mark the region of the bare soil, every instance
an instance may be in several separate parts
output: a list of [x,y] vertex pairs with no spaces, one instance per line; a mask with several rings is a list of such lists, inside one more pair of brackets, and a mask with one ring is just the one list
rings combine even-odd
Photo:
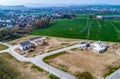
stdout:
[[[52,59],[48,60],[50,64],[51,65],[56,67],[60,69],[68,72],[72,74],[76,74],[78,72],[83,73],[87,71],[92,74],[95,79],[102,79],[104,75],[108,69],[109,66],[114,66],[112,67],[120,66],[120,51],[119,53],[120,47],[120,43],[108,42],[106,42],[109,46],[108,50],[106,52],[99,54],[91,52],[88,50],[84,50],[80,49],[80,48],[67,51],[66,50],[67,54],[62,55]],[[28,57],[32,57],[38,55],[55,50],[68,46],[73,45],[71,44],[79,43],[80,40],[76,39],[56,38],[58,37],[48,37],[46,40],[47,43],[48,41],[48,45],[44,46],[46,45],[37,46],[39,47],[35,48],[34,52],[29,53],[28,56]],[[18,44],[20,42],[25,41],[34,36],[26,36],[28,37],[24,37],[13,41],[10,41],[11,44]],[[95,42],[90,40],[90,41],[87,42]],[[43,79],[45,78],[41,78],[39,79]]]
[[52,59],[48,60],[48,63],[51,65],[56,67],[60,69],[68,72],[72,74],[74,74],[78,72],[79,72],[83,73],[87,71],[92,74],[92,76],[96,79],[103,79],[103,77],[108,69],[106,69],[110,66],[117,67],[115,66],[120,66],[120,56],[116,54],[118,53],[114,52],[119,49],[120,49],[120,44],[118,43],[109,43],[107,41],[107,44],[109,44],[110,47],[109,48],[106,52],[99,54],[91,52],[88,50],[84,50],[80,49],[80,48],[67,51],[66,50],[67,54],[62,55]]
[[[44,53],[45,53],[55,50],[69,46],[75,44],[79,43],[80,40],[76,39],[70,39],[64,38],[50,37],[46,37],[48,38],[44,41],[48,43],[47,45],[40,45],[36,47],[26,51],[26,52],[28,56],[26,57],[32,57],[43,54]],[[24,41],[29,40],[29,38],[33,37],[34,36],[29,36],[27,37],[22,38],[15,40],[9,42],[12,44],[20,44],[18,43]],[[21,51],[18,49],[15,50],[20,54],[21,54]]]

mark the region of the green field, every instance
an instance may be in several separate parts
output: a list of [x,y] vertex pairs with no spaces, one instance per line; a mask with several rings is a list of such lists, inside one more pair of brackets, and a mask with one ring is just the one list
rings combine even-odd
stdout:
[[53,36],[58,37],[71,38],[82,39],[97,40],[105,41],[120,42],[120,20],[115,19],[111,20],[103,20],[91,19],[93,20],[88,19],[88,16],[84,15],[79,15],[78,14],[79,18],[71,19],[64,19],[51,22],[46,28],[42,28],[42,29],[35,30],[32,32],[30,33],[33,35],[40,35]]
[[10,64],[12,63],[8,61],[6,57],[7,55],[8,58],[12,58],[9,54],[3,53],[5,54],[0,54],[0,79],[22,79],[24,78],[20,75],[23,74],[15,67],[17,66]]
[[51,12],[23,12],[19,14],[23,14],[36,15],[42,15],[51,14]]
[[3,50],[9,48],[7,46],[0,44],[0,50]]

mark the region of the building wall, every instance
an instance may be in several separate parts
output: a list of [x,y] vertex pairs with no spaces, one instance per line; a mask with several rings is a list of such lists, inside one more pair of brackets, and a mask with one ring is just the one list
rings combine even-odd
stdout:
[[23,51],[31,48],[31,45],[27,45],[23,47],[24,46],[19,45],[20,49]]

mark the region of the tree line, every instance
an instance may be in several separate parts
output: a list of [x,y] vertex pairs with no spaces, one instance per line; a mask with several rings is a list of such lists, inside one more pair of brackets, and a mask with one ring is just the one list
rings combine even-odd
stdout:
[[0,41],[6,40],[10,39],[8,40],[14,39],[20,37],[21,37],[26,34],[28,34],[32,31],[36,29],[39,29],[45,27],[50,23],[50,19],[48,18],[44,18],[46,19],[37,19],[33,25],[23,26],[25,27],[13,26],[12,28],[8,28],[4,27],[5,28],[0,28]]

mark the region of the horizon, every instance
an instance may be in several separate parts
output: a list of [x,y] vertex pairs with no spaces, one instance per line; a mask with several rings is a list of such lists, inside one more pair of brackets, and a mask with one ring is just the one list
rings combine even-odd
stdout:
[[62,3],[50,4],[40,3],[36,3],[34,4],[23,4],[9,5],[1,5],[0,3],[0,8],[1,6],[6,7],[10,7],[15,6],[18,7],[16,6],[20,7],[19,6],[23,7],[21,6],[26,7],[32,7],[30,8],[34,7],[33,8],[46,7],[57,7],[64,6],[62,7],[67,6],[91,6],[89,5],[94,6],[106,6],[104,5],[108,6],[106,5],[110,6],[114,5],[112,6],[120,6],[120,4],[114,4],[102,3],[88,4],[76,4],[70,3],[72,4]]
[[111,0],[107,1],[103,0],[93,0],[95,1],[91,0],[87,1],[88,0],[78,0],[80,1],[76,0],[72,1],[74,0],[56,0],[58,1],[54,0],[48,0],[50,1],[44,0],[45,1],[38,0],[40,1],[36,0],[32,1],[33,0],[23,0],[25,1],[21,0],[17,1],[19,0],[6,0],[8,1],[4,0],[0,0],[0,5],[7,6],[23,5],[27,6],[38,5],[39,7],[39,4],[43,4],[44,5],[45,4],[49,6],[50,5],[64,4],[71,5],[71,4],[78,5],[84,5],[97,4],[103,4],[116,5],[120,5],[120,1],[118,0]]

